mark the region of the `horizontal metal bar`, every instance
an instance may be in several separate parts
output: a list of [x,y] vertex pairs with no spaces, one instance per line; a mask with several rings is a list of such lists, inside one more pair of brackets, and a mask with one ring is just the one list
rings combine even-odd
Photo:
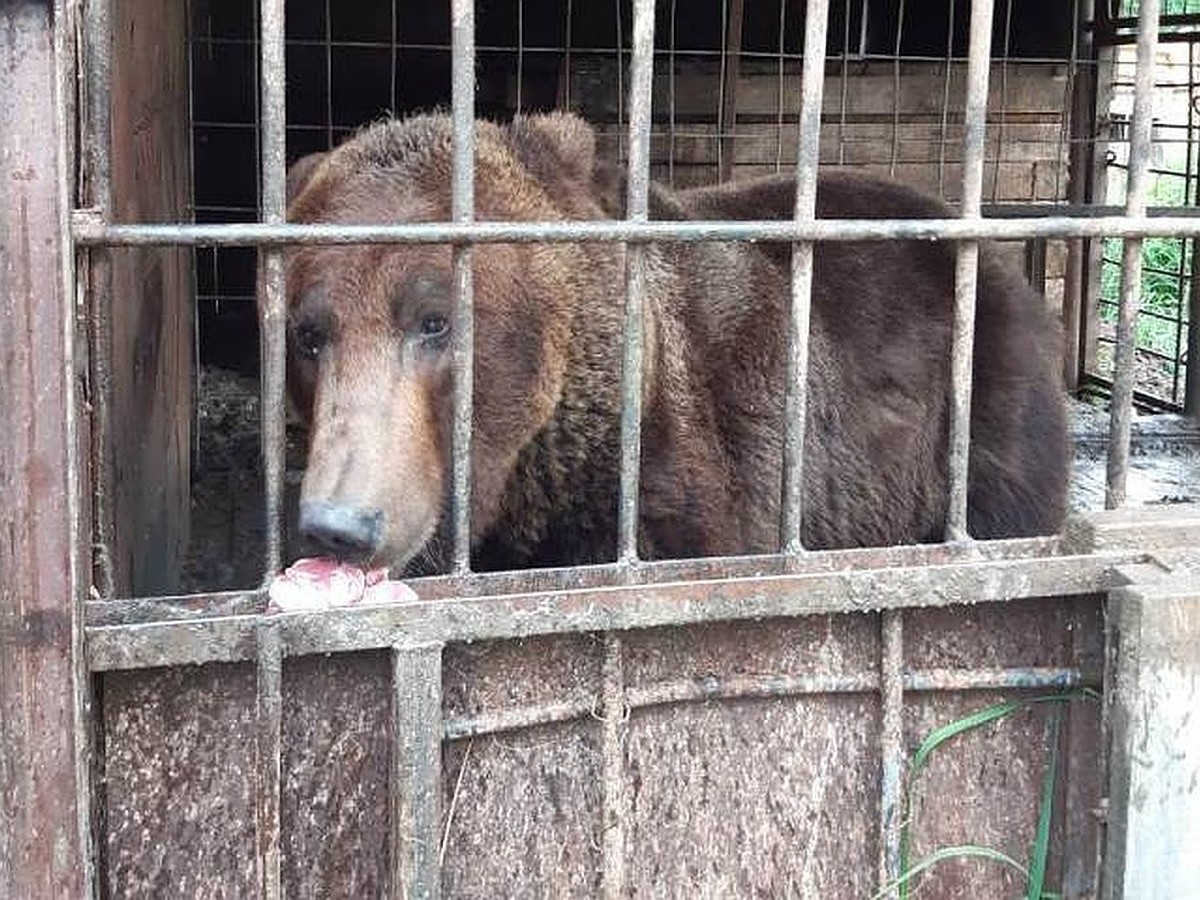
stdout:
[[797,221],[787,220],[705,222],[699,221],[655,221],[640,223],[605,221],[449,224],[343,225],[259,224],[107,225],[94,221],[74,221],[74,240],[85,246],[183,245],[188,246],[262,246],[294,244],[487,243],[519,243],[765,241],[788,242],[813,241],[944,240],[1009,240],[1035,238],[1108,237],[1200,237],[1200,214],[1178,214],[1159,217],[1095,217],[1053,216],[1004,219],[834,220]]
[[[616,585],[632,586],[678,582],[795,575],[864,569],[945,565],[954,563],[1044,558],[1062,554],[1060,537],[1040,537],[953,544],[948,543],[817,551],[799,557],[783,554],[642,562],[635,570],[613,564],[472,574],[469,578],[451,575],[419,578],[407,581],[422,601],[570,590],[599,589]],[[256,614],[265,611],[265,592],[258,590],[91,601],[85,605],[88,627],[141,624]]]
[[[1140,557],[1139,553],[1116,553],[845,571],[647,585],[618,585],[582,590],[549,591],[467,599],[421,601],[390,605],[342,607],[322,612],[274,615],[287,656],[386,648],[402,641],[447,643],[525,637],[544,634],[636,629],[697,623],[934,606],[1041,597],[1064,597],[1105,591],[1124,581],[1114,567]],[[246,615],[172,622],[91,627],[88,631],[88,658],[92,671],[252,659],[255,627],[264,617]]]
[[[696,677],[629,687],[624,693],[624,704],[629,710],[676,704],[731,700],[764,699],[821,695],[874,693],[880,690],[880,679],[876,671],[838,675],[763,674]],[[990,669],[929,669],[906,671],[901,675],[904,691],[920,693],[993,690],[1024,690],[1064,688],[1099,684],[1098,673],[1085,673],[1074,667],[1018,667]],[[446,719],[443,740],[452,741],[522,730],[598,716],[601,702],[595,693],[568,700],[526,705],[498,711]]]

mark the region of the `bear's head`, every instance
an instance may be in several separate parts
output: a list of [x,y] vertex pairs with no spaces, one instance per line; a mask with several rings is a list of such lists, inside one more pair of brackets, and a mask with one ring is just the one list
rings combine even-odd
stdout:
[[[456,325],[451,247],[443,245],[394,244],[361,246],[300,245],[286,251],[289,382],[293,400],[309,426],[309,450],[300,503],[300,530],[329,553],[362,563],[400,568],[416,560],[424,570],[443,566],[448,535],[453,392],[451,359]],[[479,244],[472,250],[475,350],[472,474],[472,535],[477,541],[500,516],[506,484],[520,453],[553,419],[564,387],[575,307],[587,264],[579,245]],[[331,152],[303,158],[288,172],[289,221],[304,223],[425,223],[451,220],[452,139],[449,118],[431,115],[374,125]],[[590,189],[596,142],[591,128],[574,116],[555,114],[522,118],[507,126],[481,122],[476,125],[476,218],[482,221],[544,221],[601,216]]]

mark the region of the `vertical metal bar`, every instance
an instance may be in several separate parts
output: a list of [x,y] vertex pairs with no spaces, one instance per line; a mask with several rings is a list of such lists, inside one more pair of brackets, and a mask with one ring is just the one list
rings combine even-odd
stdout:
[[[452,259],[456,304],[453,356],[454,396],[454,416],[452,442],[453,536],[453,571],[460,575],[470,571],[471,526],[470,522],[474,336],[472,255],[469,246],[455,245]],[[475,12],[473,0],[452,0],[452,104],[453,138],[452,215],[455,223],[470,223],[474,220]]]
[[719,178],[722,182],[731,179],[736,161],[736,132],[738,99],[744,16],[744,0],[729,0],[727,21],[723,36],[722,64],[719,121]]
[[889,161],[889,177],[895,177],[899,156],[901,69],[901,53],[906,7],[905,0],[899,0],[897,25],[894,43],[893,68],[892,139]]
[[786,15],[787,5],[787,0],[780,0],[779,9],[779,19],[777,53],[777,100],[776,123],[776,154],[775,169],[777,173],[782,170],[783,154],[783,135],[785,100],[785,77],[786,35],[787,19]]
[[673,188],[675,183],[676,125],[676,59],[677,5],[676,0],[671,0],[670,14],[668,62],[669,148],[668,167],[668,182]]
[[[286,309],[283,256],[280,248],[263,248],[263,299],[260,305],[260,336],[262,367],[262,432],[266,498],[266,579],[281,566],[286,437],[284,411],[285,407],[286,355],[285,331]],[[261,171],[262,221],[268,224],[283,223],[286,211],[285,0],[260,0],[261,30]]]
[[629,815],[625,776],[624,739],[628,712],[625,700],[621,637],[607,632],[604,639],[604,652],[602,668],[602,700],[603,809],[602,862],[602,896],[607,900],[619,900],[626,896],[625,843],[625,823]]
[[[813,246],[811,242],[800,242],[793,247],[791,270],[791,298],[789,348],[785,392],[785,436],[782,485],[781,542],[784,552],[799,553],[803,549],[801,536],[804,454],[807,414],[809,339],[813,269]],[[795,221],[812,221],[815,217],[820,131],[829,0],[810,0],[807,7],[801,86],[802,94],[797,155]]]
[[277,623],[264,622],[256,628],[257,722],[257,774],[255,796],[257,854],[256,865],[260,897],[264,900],[281,900],[280,815],[282,734],[282,655],[281,638]]
[[[98,588],[102,596],[111,597],[116,590],[115,553],[115,513],[113,507],[115,476],[111,437],[112,427],[111,416],[114,403],[112,362],[113,346],[112,318],[113,286],[112,250],[97,246],[89,250],[89,263],[91,354],[90,362],[91,448],[93,466],[92,507],[95,533],[93,543]],[[111,0],[91,0],[85,7],[86,51],[86,92],[89,132],[85,138],[90,203],[103,222],[111,222],[112,209],[111,58],[112,37],[110,21]]]
[[573,38],[573,0],[566,0],[566,17],[564,59],[565,77],[564,108],[568,110],[572,109],[571,82]]
[[390,18],[390,58],[389,81],[390,112],[393,116],[397,116],[398,106],[398,93],[397,89],[398,79],[399,19],[398,8],[399,0],[391,0]]
[[955,17],[956,2],[949,2],[948,7],[948,33],[943,84],[938,165],[938,196],[945,200],[945,178],[948,137],[948,123],[952,78]]
[[626,102],[625,89],[624,50],[624,24],[622,15],[621,0],[614,0],[616,37],[615,55],[617,66],[616,76],[617,86],[617,116],[618,134],[617,151],[618,161],[625,159],[625,151],[620,135],[625,125],[625,106]]
[[331,0],[325,0],[324,7],[324,40],[326,85],[325,124],[327,149],[332,149],[334,143],[333,122],[332,45]]
[[517,60],[516,83],[515,111],[519,114],[522,109],[524,66],[524,0],[517,0]]
[[903,613],[897,609],[882,612],[881,623],[882,634],[881,655],[881,758],[880,853],[878,863],[878,876],[881,889],[896,882],[900,875],[900,839],[903,813],[902,804],[902,786],[904,770],[903,719]]
[[838,140],[837,163],[840,167],[845,164],[846,135],[849,87],[849,58],[851,5],[850,0],[846,0],[844,7],[845,20],[844,25],[839,82]]
[[[1090,23],[1094,20],[1093,0],[1075,0],[1074,33],[1072,45],[1072,67],[1068,139],[1066,200],[1072,205],[1081,205],[1087,201],[1092,184],[1091,174],[1094,143],[1091,139],[1096,114],[1098,75],[1098,68]],[[1084,369],[1088,293],[1087,262],[1091,242],[1084,239],[1070,239],[1067,243],[1067,258],[1064,276],[1063,313],[1065,349],[1063,363],[1064,384],[1069,392],[1077,389]]]
[[[1172,389],[1171,401],[1180,403],[1180,384],[1183,373],[1181,361],[1185,345],[1184,322],[1184,307],[1190,284],[1190,267],[1188,257],[1189,244],[1193,243],[1189,238],[1178,238],[1180,250],[1179,266],[1176,281],[1179,300],[1176,310]],[[1196,44],[1188,43],[1188,106],[1185,142],[1184,195],[1184,206],[1192,206],[1196,203],[1194,174],[1196,150],[1193,139],[1195,130],[1195,107],[1193,99],[1196,95],[1195,66],[1196,60]]]
[[1184,414],[1192,418],[1200,420],[1200,247],[1194,237],[1191,241],[1191,276],[1189,294],[1189,325],[1187,333],[1187,367],[1184,391]]
[[[993,171],[994,175],[991,198],[994,203],[1000,199],[1000,177],[1007,120],[1009,57],[1011,46],[1012,16],[1013,0],[1006,0],[1005,13],[1003,55],[1001,60],[1000,105],[998,112],[996,135],[996,147]],[[1036,200],[1036,184],[1033,188],[1034,195],[1026,199]]]
[[[1125,239],[1114,365],[1105,505],[1110,509],[1124,505],[1130,444],[1133,393],[1135,385],[1136,325],[1142,278],[1142,239]],[[1136,218],[1145,215],[1150,182],[1149,168],[1151,159],[1155,52],[1158,41],[1159,0],[1140,0],[1133,114],[1130,129],[1130,152],[1125,215]]]
[[441,764],[442,760],[442,644],[393,648],[392,735],[393,760],[390,796],[393,879],[393,895],[404,900],[436,900],[440,895]]
[[[643,393],[644,317],[644,295],[646,279],[646,247],[640,244],[626,246],[626,295],[622,379],[620,493],[618,535],[619,559],[626,564],[636,562],[638,554],[638,499],[640,482],[641,424]],[[633,47],[630,86],[629,154],[627,204],[627,221],[643,223],[648,220],[649,179],[654,33],[654,0],[633,0]]]
[[[955,310],[951,359],[952,401],[949,442],[949,500],[946,534],[948,540],[968,540],[967,515],[970,409],[977,279],[978,242],[963,242],[958,249],[955,279]],[[993,9],[993,0],[973,0],[970,14],[966,103],[964,127],[963,177],[961,215],[966,219],[979,219],[981,215],[986,116]]]

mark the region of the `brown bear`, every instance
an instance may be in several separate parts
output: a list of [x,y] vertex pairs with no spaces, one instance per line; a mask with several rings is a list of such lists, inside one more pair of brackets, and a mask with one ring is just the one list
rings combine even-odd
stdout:
[[[301,495],[301,530],[336,556],[418,573],[446,563],[452,393],[450,346],[454,326],[450,247],[429,245],[311,246],[292,248],[286,257],[292,396],[310,424],[309,458]],[[485,569],[594,563],[615,558],[624,251],[619,244],[480,244],[473,255],[476,327],[472,523],[473,565]],[[646,346],[639,546],[643,559],[761,553],[778,550],[790,244],[705,242],[650,244],[645,313]],[[809,549],[940,541],[946,512],[949,373],[955,248],[948,242],[829,243],[816,246],[802,536]],[[969,480],[969,530],[978,539],[1052,533],[1063,519],[1068,461],[1064,399],[1056,378],[1060,331],[1039,297],[985,244],[980,262]],[[330,153],[304,158],[289,173],[289,219],[304,223],[445,222],[450,216],[451,123],[444,115],[428,115],[372,125]],[[479,221],[599,220],[623,217],[623,175],[597,162],[595,132],[576,116],[556,113],[476,126],[476,208]],[[791,217],[795,189],[789,176],[691,190],[651,189],[651,219],[757,219]],[[951,214],[939,203],[893,183],[841,172],[820,176],[817,207],[820,218],[938,217]]]

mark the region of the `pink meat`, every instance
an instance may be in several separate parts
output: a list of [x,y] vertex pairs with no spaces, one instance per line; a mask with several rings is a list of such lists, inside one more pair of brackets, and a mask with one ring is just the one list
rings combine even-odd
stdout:
[[274,612],[312,611],[362,603],[368,604],[410,601],[417,599],[415,592],[403,582],[388,580],[388,569],[363,570],[359,567],[328,558],[304,558],[297,561],[272,580],[268,590],[269,601],[268,610]]

